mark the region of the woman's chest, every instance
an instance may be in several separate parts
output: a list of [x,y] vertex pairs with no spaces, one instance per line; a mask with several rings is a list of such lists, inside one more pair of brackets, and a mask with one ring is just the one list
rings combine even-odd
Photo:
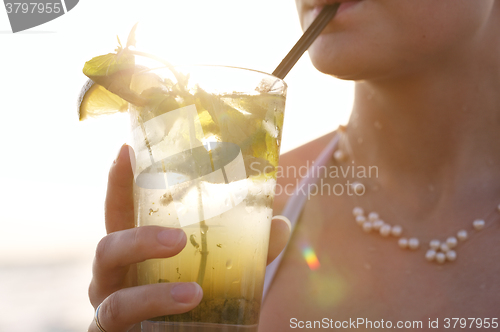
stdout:
[[[465,253],[456,262],[443,266],[429,263],[423,257],[425,251],[402,251],[393,239],[385,239],[360,232],[359,227],[354,227],[351,216],[345,212],[353,209],[334,204],[327,206],[321,200],[312,201],[306,206],[263,307],[260,331],[280,331],[297,328],[308,322],[351,322],[373,322],[390,321],[395,324],[399,321],[421,322],[423,330],[427,329],[430,321],[440,320],[442,329],[446,318],[494,317],[500,314],[500,284],[495,275],[499,270],[495,268],[485,271],[475,255]],[[362,324],[357,328],[370,330],[369,326]]]

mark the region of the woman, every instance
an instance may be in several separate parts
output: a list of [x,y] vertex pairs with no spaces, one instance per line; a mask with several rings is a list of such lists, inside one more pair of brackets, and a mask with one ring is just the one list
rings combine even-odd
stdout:
[[[500,235],[500,143],[500,2],[493,0],[472,1],[468,0],[361,0],[343,3],[335,17],[308,51],[314,64],[320,71],[336,77],[356,81],[355,101],[349,123],[341,130],[321,138],[282,156],[279,165],[299,167],[308,164],[327,147],[334,156],[324,165],[329,173],[321,173],[316,183],[330,190],[321,194],[310,192],[284,257],[263,305],[259,331],[282,331],[325,320],[330,324],[365,320],[356,328],[369,330],[389,321],[394,328],[401,322],[418,322],[411,327],[453,329],[453,318],[489,318],[490,326],[500,307],[500,252],[497,248]],[[190,285],[182,291],[173,289],[171,296],[156,297],[142,286],[125,289],[128,265],[144,258],[165,257],[181,250],[187,239],[176,231],[162,233],[159,228],[146,231],[130,230],[110,234],[97,251],[90,297],[94,307],[112,294],[101,307],[100,320],[107,332],[124,331],[144,318],[136,310],[138,301],[145,304],[144,310],[155,315],[187,311],[197,305],[202,295],[198,286]],[[132,227],[131,175],[126,160],[127,149],[123,149],[110,174],[106,219],[108,233]],[[322,5],[336,1],[296,0],[303,28],[310,24]],[[286,224],[275,222],[270,260],[275,257],[288,233]],[[319,256],[320,267],[313,270],[306,263],[300,251],[305,246],[311,247]],[[276,198],[275,213],[280,213],[290,196],[284,192]],[[138,252],[127,252],[128,238],[137,240]],[[279,179],[278,186],[295,183],[293,174]],[[382,225],[401,226],[389,228],[389,236],[380,236]],[[357,172],[363,168],[378,170],[371,174]],[[157,285],[165,295],[170,285]],[[406,249],[401,237],[419,239],[406,242]],[[439,245],[428,245],[434,239],[440,240]],[[356,173],[345,172],[349,167],[355,167]],[[354,181],[353,192],[346,191]],[[93,323],[89,331],[98,331]]]

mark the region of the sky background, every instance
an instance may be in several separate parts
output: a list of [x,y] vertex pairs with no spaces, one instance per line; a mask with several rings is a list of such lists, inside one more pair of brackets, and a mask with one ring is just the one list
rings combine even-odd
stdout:
[[[82,0],[73,10],[55,20],[23,32],[12,34],[4,6],[0,10],[0,159],[0,331],[18,332],[52,332],[85,330],[92,317],[93,310],[87,299],[87,289],[91,276],[91,264],[95,245],[104,235],[103,207],[108,170],[120,147],[128,138],[128,118],[122,114],[79,123],[77,115],[76,101],[86,77],[80,72],[85,62],[95,56],[113,52],[117,45],[116,35],[125,43],[130,29],[138,21],[137,49],[158,55],[173,63],[220,64],[272,72],[302,34],[293,0],[256,0],[252,1],[220,0],[209,1],[179,0],[106,1]],[[352,83],[338,80],[315,71],[306,53],[285,79],[289,87],[282,140],[282,153],[334,130],[339,124],[347,122],[353,99]]]

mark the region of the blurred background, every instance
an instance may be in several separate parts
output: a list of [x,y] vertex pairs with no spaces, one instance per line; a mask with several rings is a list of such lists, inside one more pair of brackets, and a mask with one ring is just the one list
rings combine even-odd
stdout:
[[[108,170],[120,146],[128,139],[128,118],[122,114],[79,123],[75,102],[86,77],[81,73],[84,63],[95,56],[113,52],[117,45],[116,35],[125,43],[130,29],[138,21],[137,48],[160,56],[174,63],[221,64],[272,72],[302,34],[293,0],[260,0],[246,1],[224,0],[178,0],[108,1],[84,0],[62,17],[24,32],[12,34],[5,9],[0,8],[0,156],[0,331],[17,332],[61,332],[86,331],[94,312],[87,298],[87,289],[91,276],[91,266],[96,243],[105,235],[103,209]],[[282,153],[332,131],[341,123],[347,122],[353,98],[352,83],[337,80],[317,72],[305,54],[285,79],[289,86],[282,142]]]

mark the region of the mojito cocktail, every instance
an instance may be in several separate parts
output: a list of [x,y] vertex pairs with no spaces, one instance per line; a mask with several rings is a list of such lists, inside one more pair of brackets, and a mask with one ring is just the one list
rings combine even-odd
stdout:
[[164,68],[139,70],[132,78],[131,89],[148,103],[129,106],[132,128],[132,145],[135,151],[134,170],[134,187],[136,226],[153,225],[183,228],[189,241],[181,254],[171,258],[148,260],[138,265],[138,280],[140,285],[167,282],[196,282],[203,287],[204,295],[200,305],[188,313],[161,317],[143,323],[143,331],[189,331],[201,328],[217,331],[257,331],[267,254],[285,101],[286,85],[282,80],[264,73],[236,68],[212,66],[195,66],[187,68]]

